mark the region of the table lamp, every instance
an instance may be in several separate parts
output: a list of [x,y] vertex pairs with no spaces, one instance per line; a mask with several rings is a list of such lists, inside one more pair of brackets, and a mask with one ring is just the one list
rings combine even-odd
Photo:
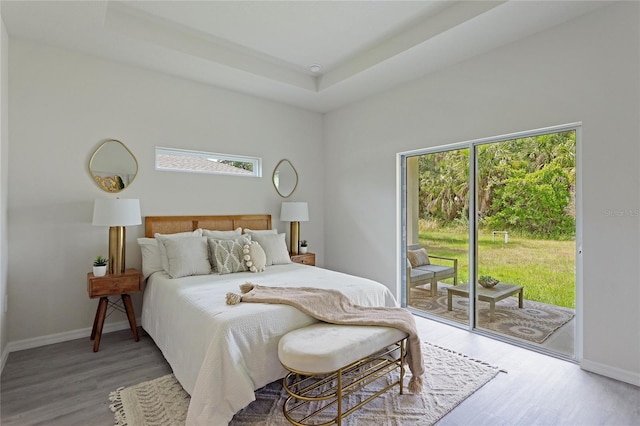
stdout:
[[126,233],[125,226],[140,225],[141,221],[140,205],[138,199],[96,199],[94,205],[92,225],[97,226],[109,226],[109,274],[115,274],[124,273],[125,269],[125,251]]
[[290,227],[290,249],[292,254],[298,254],[299,251],[300,221],[309,221],[308,206],[306,202],[282,202],[280,221],[287,221],[291,222]]

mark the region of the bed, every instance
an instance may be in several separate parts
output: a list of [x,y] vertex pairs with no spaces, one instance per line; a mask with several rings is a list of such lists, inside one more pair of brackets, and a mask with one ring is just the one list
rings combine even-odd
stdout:
[[[271,215],[242,215],[238,216],[157,216],[145,218],[145,238],[138,239],[143,255],[143,272],[147,278],[143,299],[142,326],[153,339],[171,366],[178,381],[191,396],[187,425],[227,425],[235,413],[254,400],[254,391],[284,376],[286,372],[278,360],[277,349],[279,338],[291,330],[313,324],[316,320],[290,306],[252,303],[226,305],[225,296],[228,292],[239,293],[239,286],[247,282],[270,286],[331,288],[340,290],[358,304],[368,306],[397,306],[397,302],[389,290],[381,284],[370,280],[316,267],[287,262],[283,260],[267,267],[263,272],[253,273],[248,271],[220,274],[216,272],[174,278],[158,265],[150,269],[147,249],[156,242],[151,239],[157,234],[196,233],[202,229],[229,232],[250,229],[255,240],[265,237],[257,232],[271,229]],[[205,240],[216,239],[216,233]],[[166,237],[158,236],[158,242]]]

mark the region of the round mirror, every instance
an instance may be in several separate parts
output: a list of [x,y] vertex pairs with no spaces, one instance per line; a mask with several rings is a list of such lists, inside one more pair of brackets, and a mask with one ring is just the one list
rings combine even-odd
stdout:
[[279,195],[285,198],[289,197],[296,189],[298,182],[298,175],[295,169],[289,160],[283,158],[277,165],[273,174],[273,183]]
[[138,164],[136,158],[122,142],[115,140],[107,140],[100,145],[93,154],[89,162],[89,170],[94,180],[101,189],[107,192],[116,193],[121,191],[132,183],[136,176],[138,169]]

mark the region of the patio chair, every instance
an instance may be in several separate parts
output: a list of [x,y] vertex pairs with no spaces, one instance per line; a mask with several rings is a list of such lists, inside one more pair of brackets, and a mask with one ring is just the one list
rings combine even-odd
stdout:
[[[439,280],[453,278],[454,286],[457,285],[457,259],[439,256],[430,255],[422,245],[418,244],[414,244],[407,247],[407,294],[410,294],[410,289],[415,288],[419,290],[430,291],[432,297],[437,296],[437,285]],[[452,266],[441,265],[442,262],[432,263],[432,259],[437,259],[443,261],[448,261],[452,262]],[[429,289],[426,288],[426,284],[429,284]]]

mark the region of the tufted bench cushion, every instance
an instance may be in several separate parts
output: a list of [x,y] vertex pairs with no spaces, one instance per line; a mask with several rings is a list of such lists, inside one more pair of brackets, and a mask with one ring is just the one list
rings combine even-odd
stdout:
[[321,322],[292,331],[283,336],[279,342],[278,353],[281,363],[290,370],[301,372],[317,374],[333,372],[395,343],[407,337],[407,333],[394,328],[378,326],[359,326],[335,325]]
[[[335,325],[321,322],[286,333],[279,341],[278,352],[279,358],[284,367],[290,372],[282,382],[289,395],[283,406],[284,416],[292,423],[298,425],[308,425],[319,424],[314,417],[319,416],[323,424],[342,423],[342,419],[378,396],[397,385],[402,395],[403,391],[405,342],[408,334],[395,328],[380,326],[352,325]],[[374,393],[364,400],[347,408],[343,399],[359,389],[384,377],[394,370],[400,370],[399,378]],[[318,404],[313,406],[316,411],[308,416],[302,415],[298,418],[302,404]],[[326,416],[322,417],[329,408],[335,410],[328,423]],[[314,418],[314,423],[305,423]]]

